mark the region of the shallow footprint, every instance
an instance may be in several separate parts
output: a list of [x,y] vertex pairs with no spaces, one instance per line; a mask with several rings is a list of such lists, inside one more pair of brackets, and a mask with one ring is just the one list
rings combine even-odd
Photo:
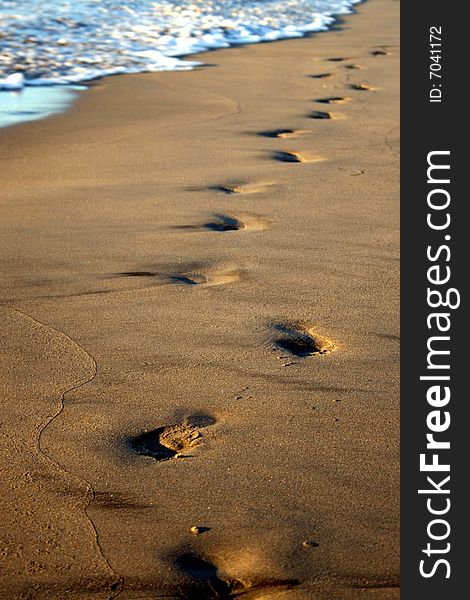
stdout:
[[316,333],[313,328],[297,323],[288,324],[282,323],[275,323],[271,326],[277,333],[274,343],[277,348],[299,358],[317,355],[323,355],[328,354],[336,348],[335,344],[330,340]]
[[209,189],[226,193],[227,194],[245,194],[260,193],[265,191],[276,184],[273,182],[229,182],[229,183],[211,186]]
[[137,454],[151,457],[158,461],[165,461],[174,458],[179,458],[184,453],[201,444],[202,435],[201,430],[216,423],[213,417],[203,414],[196,414],[184,419],[182,423],[160,427],[154,430],[146,431],[139,435],[131,437],[127,440],[127,445],[130,450]]
[[204,272],[196,270],[190,270],[171,275],[168,278],[171,283],[179,285],[199,285],[205,287],[227,284],[239,280],[241,276],[240,270],[231,269],[233,270],[219,271],[216,270]]
[[350,101],[352,99],[348,97],[325,97],[323,98],[319,98],[314,100],[314,102],[322,103],[327,104],[342,104]]
[[278,151],[273,154],[274,159],[282,162],[295,163],[304,163],[317,162],[325,160],[325,158],[321,156],[306,153],[306,154],[293,151]]
[[121,277],[139,277],[147,279],[153,278],[155,282],[154,285],[174,284],[181,285],[199,285],[205,287],[227,284],[239,280],[241,276],[241,270],[229,265],[223,266],[210,266],[200,263],[192,263],[181,269],[180,267],[172,273],[166,274],[162,271],[129,271],[116,274]]

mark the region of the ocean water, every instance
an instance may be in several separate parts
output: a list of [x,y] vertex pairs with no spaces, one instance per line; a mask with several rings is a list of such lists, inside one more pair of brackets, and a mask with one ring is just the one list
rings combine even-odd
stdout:
[[[200,63],[184,58],[188,54],[239,44],[254,43],[302,36],[309,32],[325,30],[333,23],[335,16],[351,12],[352,6],[362,0],[176,0],[77,0],[60,2],[56,0],[0,0],[0,111],[8,111],[8,103],[3,92],[20,94],[25,87],[66,86],[112,74],[151,71],[192,69]],[[29,111],[27,99],[23,98],[23,114]]]

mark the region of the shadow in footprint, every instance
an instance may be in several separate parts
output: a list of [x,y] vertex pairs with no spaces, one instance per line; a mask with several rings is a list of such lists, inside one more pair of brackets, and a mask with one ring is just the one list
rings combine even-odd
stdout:
[[359,91],[373,91],[377,89],[367,84],[363,83],[354,83],[349,86],[351,89]]
[[[235,231],[240,230],[245,228],[243,223],[236,218],[226,215],[218,214],[214,216],[214,220],[201,224],[180,225],[174,226],[174,229],[191,231],[198,232],[196,231],[206,230],[220,232]],[[227,191],[226,193],[231,193]]]
[[318,162],[326,159],[318,155],[308,154],[302,154],[298,152],[290,151],[278,151],[273,154],[273,158],[281,162],[294,163],[301,163]]
[[274,129],[276,130],[271,130],[260,132],[257,134],[263,137],[276,138],[287,138],[292,137],[301,132],[292,129]]
[[315,79],[319,79],[330,78],[334,76],[333,73],[330,73],[328,72],[326,73],[312,74],[308,76]]
[[179,424],[164,426],[150,431],[146,431],[136,436],[131,437],[127,439],[127,445],[130,450],[137,454],[151,457],[158,461],[164,461],[178,457],[183,453],[199,445],[202,434],[200,430],[209,426],[215,424],[215,419],[209,415],[201,414],[197,414],[185,419]]
[[275,323],[271,325],[277,334],[274,343],[277,348],[299,358],[317,355],[323,355],[332,352],[335,348],[334,343],[314,332],[312,328],[309,328],[301,324],[291,324]]
[[118,276],[127,277],[153,277],[157,274],[155,272],[147,271],[129,271],[127,272],[121,272],[117,274]]
[[204,224],[203,228],[213,231],[220,232],[235,231],[240,230],[245,228],[244,224],[239,220],[237,218],[221,214],[215,215],[215,220]]
[[315,119],[325,120],[334,118],[334,116],[331,112],[321,111],[312,111],[314,112],[310,113],[310,118]]
[[208,560],[188,551],[174,559],[174,565],[179,571],[192,580],[190,587],[185,593],[184,598],[188,600],[220,600],[247,596],[254,598],[252,593],[256,594],[281,589],[290,589],[300,584],[298,580],[292,579],[268,580],[257,583],[247,584],[237,579],[221,577],[217,566]]
[[168,283],[176,285],[209,287],[232,283],[239,280],[242,275],[242,271],[237,267],[231,264],[212,264],[205,262],[195,262],[184,265],[180,264],[174,265],[174,269],[169,271],[168,275],[165,276]]
[[168,276],[168,281],[173,284],[178,285],[199,286],[210,287],[231,283],[240,279],[241,275],[241,270],[234,268],[226,268],[224,269],[214,269],[204,272],[196,270],[190,272],[178,273]]
[[234,185],[226,184],[228,185],[218,185],[210,186],[209,188],[210,190],[223,192],[227,194],[234,194],[241,193],[241,189],[238,186]]
[[325,59],[331,62],[341,62],[349,60],[351,60],[351,57],[333,57]]
[[191,553],[186,553],[176,558],[175,563],[176,568],[194,581],[189,594],[185,596],[188,600],[197,600],[203,597],[209,600],[232,598],[236,594],[240,593],[244,588],[243,584],[236,580],[223,580],[217,574],[218,569],[215,565],[206,560]]
[[[141,278],[145,283],[147,279],[153,280],[143,287],[172,284],[179,285],[185,285],[210,287],[230,283],[239,280],[242,274],[241,270],[231,265],[211,265],[197,262],[187,264],[185,269],[180,264],[164,268],[157,271],[128,271],[114,274],[118,277],[135,278]],[[201,230],[201,225],[197,228]],[[192,228],[196,229],[193,225]]]
[[257,181],[251,182],[230,182],[223,184],[219,184],[208,187],[210,190],[222,192],[229,195],[236,194],[251,194],[263,192],[272,187],[276,183],[269,181]]
[[[141,455],[150,456],[158,461],[168,460],[174,457],[178,454],[179,450],[168,446],[162,443],[161,439],[167,429],[165,426],[152,431],[143,433],[129,440],[129,446],[131,450]],[[182,448],[185,444],[180,444]]]
[[304,162],[304,161],[299,153],[293,152],[284,151],[280,151],[273,154],[273,158],[281,162],[298,163]]
[[130,271],[128,272],[121,272],[116,275],[123,277],[127,277],[158,278],[161,282],[166,283],[193,285],[204,284],[208,283],[208,278],[201,273],[196,273],[189,275],[181,275],[177,274],[173,275],[164,275],[160,273],[148,271]]
[[314,100],[314,102],[316,102],[326,104],[340,104],[345,103],[351,100],[351,98],[347,97],[326,97],[324,98],[319,98]]
[[255,232],[264,230],[270,227],[270,222],[263,219],[255,215],[242,215],[240,219],[232,216],[219,214],[215,216],[214,220],[204,224],[202,228],[212,231],[219,232],[224,232],[242,230],[249,232]]
[[200,285],[207,282],[206,278],[202,276],[197,276],[175,275],[170,275],[168,280],[172,283],[183,285]]

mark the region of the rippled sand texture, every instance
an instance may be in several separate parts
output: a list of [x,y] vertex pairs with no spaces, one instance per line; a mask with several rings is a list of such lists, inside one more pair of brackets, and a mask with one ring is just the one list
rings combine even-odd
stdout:
[[[101,81],[82,96],[69,113],[0,131],[1,179],[0,224],[2,285],[0,317],[3,400],[1,426],[2,512],[0,590],[1,599],[210,599],[235,597],[272,600],[398,599],[398,2],[375,0],[362,5],[335,30],[314,37],[219,51],[196,59],[209,60],[213,66],[196,71],[124,76]],[[316,111],[336,118],[310,118]]]

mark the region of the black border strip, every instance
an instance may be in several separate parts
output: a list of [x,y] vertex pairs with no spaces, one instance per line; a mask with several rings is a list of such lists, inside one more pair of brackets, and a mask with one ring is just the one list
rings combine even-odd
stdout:
[[[466,206],[468,194],[463,188],[466,151],[463,147],[468,127],[466,99],[468,83],[466,52],[465,19],[457,12],[463,7],[435,0],[422,3],[406,3],[401,9],[401,110],[402,132],[401,193],[401,331],[401,596],[403,600],[464,598],[467,552],[464,544],[468,525],[464,513],[467,502],[465,490],[467,457],[470,453],[465,442],[470,439],[468,412],[469,397],[463,387],[467,359],[465,309],[468,283]],[[428,465],[437,453],[439,464],[449,464],[450,472],[420,470],[420,456],[425,452]],[[440,304],[438,293],[428,298],[428,288],[442,292],[443,299],[451,287],[459,292],[450,292],[450,304],[456,304],[460,295],[460,305],[457,309],[441,306],[433,308],[428,303]],[[428,449],[426,434],[434,433],[434,440],[450,443],[450,448]],[[430,39],[430,27],[440,28],[441,46],[429,46],[439,40]],[[420,376],[449,376],[449,380],[420,380]],[[428,317],[433,313],[447,314],[439,320],[441,328],[449,327],[448,331],[438,331],[438,317]],[[450,217],[449,227],[434,230],[427,222],[429,213],[432,225],[442,226]],[[429,162],[450,166],[449,170],[439,168],[428,170]],[[432,350],[445,350],[450,354],[429,354],[428,343]],[[431,283],[429,279],[444,279],[451,273],[447,283]],[[451,393],[448,403],[443,399],[446,385]],[[446,204],[450,204],[441,210],[428,205]],[[442,77],[430,76],[431,69]],[[418,494],[419,489],[435,492]],[[444,430],[440,432],[431,431],[441,426]],[[429,511],[444,511],[440,516]],[[439,386],[432,393],[427,391],[434,386]],[[438,62],[430,57],[439,55]]]

